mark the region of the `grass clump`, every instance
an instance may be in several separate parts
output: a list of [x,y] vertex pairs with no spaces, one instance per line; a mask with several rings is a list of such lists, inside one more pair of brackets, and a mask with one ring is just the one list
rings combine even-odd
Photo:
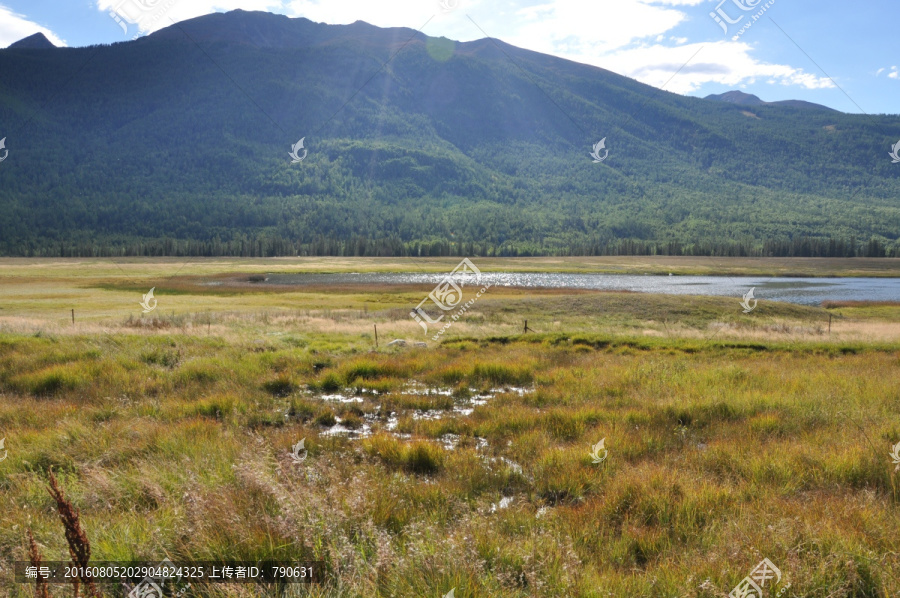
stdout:
[[282,375],[273,380],[268,381],[263,384],[263,388],[269,393],[277,397],[285,397],[295,393],[298,387],[293,381],[290,376]]
[[335,415],[333,411],[330,410],[319,413],[315,418],[314,421],[317,425],[325,427],[332,427],[337,424],[337,420]]
[[403,442],[392,436],[386,435],[377,435],[364,441],[363,446],[367,453],[378,458],[390,468],[401,469],[414,474],[434,474],[442,468],[445,458],[444,450],[435,444],[427,441],[419,441]]
[[150,365],[154,365],[171,369],[175,368],[179,364],[182,359],[182,354],[180,350],[172,348],[167,349],[160,347],[156,347],[142,352],[140,357],[143,362]]
[[533,378],[530,368],[523,366],[510,366],[505,364],[491,363],[478,363],[472,368],[471,379],[474,381],[483,381],[497,386],[510,385],[523,385],[531,383]]
[[333,393],[343,389],[343,382],[341,377],[335,372],[327,372],[317,380],[309,383],[310,390],[320,392]]
[[375,361],[366,359],[362,360],[354,361],[341,368],[342,377],[347,385],[352,384],[358,380],[374,380],[380,378],[387,378],[406,377],[406,370],[395,363],[387,361]]

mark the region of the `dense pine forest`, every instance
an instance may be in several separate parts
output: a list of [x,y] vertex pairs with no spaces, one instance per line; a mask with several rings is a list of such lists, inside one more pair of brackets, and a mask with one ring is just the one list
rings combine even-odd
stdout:
[[538,244],[509,243],[506,247],[473,242],[403,242],[395,238],[374,240],[357,238],[346,241],[332,238],[320,238],[309,244],[296,244],[288,239],[264,237],[253,239],[243,238],[226,242],[217,239],[211,242],[166,240],[137,243],[65,245],[41,250],[30,249],[28,257],[98,257],[217,256],[260,257],[299,256],[416,257],[474,256],[495,257],[636,255],[755,257],[900,257],[897,247],[889,249],[876,238],[862,244],[853,238],[845,240],[810,238],[796,238],[791,241],[767,241],[760,246],[735,243],[682,245],[676,241],[664,244],[627,239],[551,248]]

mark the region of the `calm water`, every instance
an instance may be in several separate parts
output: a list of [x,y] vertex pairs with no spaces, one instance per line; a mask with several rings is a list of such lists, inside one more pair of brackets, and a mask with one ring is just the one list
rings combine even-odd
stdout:
[[[754,286],[756,299],[776,300],[807,305],[817,305],[825,300],[900,301],[900,279],[876,278],[778,278],[764,277],[685,276],[543,273],[482,273],[482,283],[503,286],[613,290],[625,290],[651,293],[741,296]],[[342,273],[338,274],[269,274],[267,284],[438,284],[446,274],[439,273]]]

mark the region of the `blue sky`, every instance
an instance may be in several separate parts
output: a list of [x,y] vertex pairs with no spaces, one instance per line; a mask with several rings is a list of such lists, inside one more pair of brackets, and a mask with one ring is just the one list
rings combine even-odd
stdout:
[[[462,41],[478,39],[487,34],[521,47],[595,65],[677,93],[701,96],[737,88],[766,100],[803,99],[853,113],[900,113],[900,59],[896,43],[900,4],[895,0],[875,0],[863,3],[784,0],[542,0],[203,0],[0,0],[0,48],[40,30],[58,45],[77,46],[124,41],[178,21],[212,12],[236,9],[263,10],[330,23],[348,23],[359,19],[380,26],[405,26]],[[109,13],[132,17],[118,24]],[[727,34],[710,14],[714,12],[727,27]]]

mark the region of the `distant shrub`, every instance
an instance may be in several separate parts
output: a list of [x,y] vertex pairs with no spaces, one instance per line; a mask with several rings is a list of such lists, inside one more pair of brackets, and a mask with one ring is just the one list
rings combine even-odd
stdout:
[[135,328],[168,329],[181,323],[175,323],[175,318],[171,317],[163,319],[156,317],[147,317],[149,318],[139,317],[135,318],[130,314],[127,319],[123,321],[123,327]]

